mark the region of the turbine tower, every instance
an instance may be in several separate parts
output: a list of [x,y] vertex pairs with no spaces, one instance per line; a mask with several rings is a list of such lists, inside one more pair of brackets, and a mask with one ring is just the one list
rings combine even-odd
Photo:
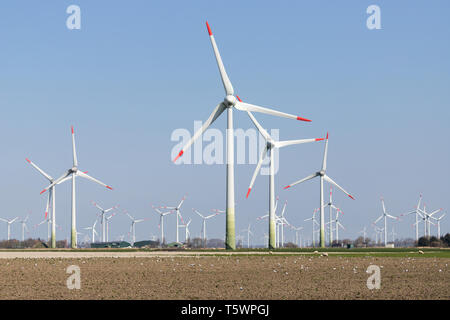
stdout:
[[[274,153],[275,149],[287,146],[307,143],[324,140],[323,138],[282,141],[275,141],[261,125],[256,119],[251,112],[247,111],[248,115],[259,132],[264,138],[266,142],[266,145],[260,157],[249,186],[246,197],[248,197],[252,189],[253,185],[260,170],[264,159],[265,159],[268,154],[270,161],[269,188],[269,249],[272,249],[276,247],[275,232],[276,225],[275,224],[275,184],[274,180],[275,176],[274,163]],[[283,221],[282,224],[282,229],[281,233],[283,239]],[[239,97],[237,97],[239,101],[241,101]]]
[[91,227],[87,227],[83,229],[88,230],[92,230],[92,243],[95,243],[95,235],[98,235],[97,231],[95,229],[96,223],[97,225],[98,220],[96,219],[94,223]]
[[328,137],[329,137],[327,132],[325,143],[325,148],[323,160],[322,169],[319,171],[305,178],[295,182],[283,188],[286,189],[293,186],[314,178],[316,177],[320,177],[320,207],[319,205],[320,213],[320,247],[325,248],[325,236],[324,232],[325,228],[324,209],[323,202],[324,197],[323,190],[323,186],[324,180],[332,184],[338,188],[346,194],[352,199],[354,200],[354,197],[351,195],[335,182],[331,178],[326,175],[327,163],[328,138]]
[[68,169],[68,171],[60,177],[52,182],[48,187],[41,191],[41,194],[52,188],[56,185],[66,180],[71,177],[72,179],[72,202],[71,225],[71,247],[76,249],[77,245],[76,220],[76,184],[75,180],[77,176],[90,180],[99,184],[111,190],[111,187],[81,171],[78,168],[78,163],[75,144],[74,129],[72,125],[71,129],[72,139],[72,144],[73,164],[72,168]]
[[132,236],[133,246],[136,241],[135,234],[135,227],[136,223],[144,222],[144,221],[148,220],[148,218],[142,219],[136,219],[132,216],[125,210],[124,209],[124,213],[129,217],[131,221],[131,225],[130,230]]
[[225,91],[225,99],[216,106],[210,116],[202,126],[186,144],[178,154],[174,160],[174,162],[186,152],[189,148],[204,132],[226,109],[227,111],[227,146],[226,150],[227,154],[226,171],[226,237],[225,241],[226,249],[231,250],[236,249],[235,225],[234,172],[234,140],[233,117],[233,110],[259,112],[276,116],[305,121],[310,121],[310,120],[300,117],[266,108],[238,101],[234,93],[233,87],[228,77],[212,32],[208,22],[206,22],[209,35]]

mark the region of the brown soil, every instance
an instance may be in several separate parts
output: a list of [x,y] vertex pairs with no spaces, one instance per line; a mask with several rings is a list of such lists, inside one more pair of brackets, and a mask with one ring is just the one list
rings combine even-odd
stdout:
[[[74,259],[70,258],[26,259],[0,259],[0,299],[221,299],[410,299],[450,299],[450,258],[407,258],[284,256],[201,256],[199,257],[152,257],[130,258],[86,258]],[[368,290],[366,283],[369,276],[365,271],[370,264],[378,265],[381,269],[381,289]],[[67,277],[66,268],[71,265],[78,265],[81,271],[81,289],[69,290],[66,285]]]

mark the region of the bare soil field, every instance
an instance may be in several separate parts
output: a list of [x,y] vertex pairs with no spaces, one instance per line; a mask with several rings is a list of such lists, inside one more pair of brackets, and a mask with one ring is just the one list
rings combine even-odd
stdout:
[[[65,257],[13,258],[3,257],[0,261],[0,299],[217,299],[221,300],[232,299],[378,299],[450,299],[450,258],[402,257],[360,257],[301,255],[288,255],[214,256],[202,255],[200,256],[180,256],[76,258]],[[366,270],[369,265],[378,265],[381,270],[381,288],[369,290],[366,285],[369,275]],[[81,288],[69,290],[66,283],[70,275],[65,271],[70,264],[80,266],[81,280]]]

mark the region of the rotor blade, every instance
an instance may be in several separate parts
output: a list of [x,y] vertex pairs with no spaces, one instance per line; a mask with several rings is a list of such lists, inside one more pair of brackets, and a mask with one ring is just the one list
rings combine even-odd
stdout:
[[375,224],[383,218],[383,216],[381,216],[373,222],[375,223],[373,224]]
[[326,175],[324,175],[324,179],[330,183],[336,186],[337,187],[346,194],[352,199],[354,200],[354,197],[351,195],[335,182],[329,177]]
[[323,159],[322,171],[326,171],[327,165],[327,159],[328,143],[328,139],[329,135],[327,131],[327,134],[325,142],[324,156]]
[[285,189],[289,188],[293,186],[306,181],[314,178],[317,176],[319,176],[319,173],[315,173],[313,174],[312,174],[308,176],[307,177],[290,184],[291,185],[289,185],[283,188]]
[[205,217],[195,209],[193,209],[194,212],[198,214],[198,215],[204,219],[205,219]]
[[270,135],[268,133],[259,123],[250,111],[247,111],[247,113],[253,123],[261,134],[267,141],[271,141],[272,139]]
[[111,190],[112,190],[112,187],[111,187],[96,179],[88,175],[83,172],[79,171],[78,171],[75,173],[79,176],[92,181],[97,183]]
[[382,203],[383,213],[386,214],[386,211],[383,197],[380,198]]
[[77,156],[76,152],[75,141],[74,132],[74,128],[75,127],[71,126],[72,137],[72,141],[73,157],[73,166],[76,167],[78,166]]
[[46,178],[50,181],[54,180],[53,179],[52,177],[41,169],[35,164],[30,160],[27,158],[26,157],[26,161],[29,163],[39,172]]
[[46,206],[45,215],[45,219],[47,219],[48,214],[50,205],[51,197],[51,193],[49,192]]
[[219,70],[223,84],[226,94],[227,95],[234,95],[234,90],[232,86],[231,82],[229,79],[224,66],[217,46],[213,35],[210,27],[207,21],[206,22],[206,23],[211,42],[214,52]]
[[276,140],[275,145],[277,148],[281,148],[287,146],[306,143],[325,140],[322,138],[316,138],[314,139],[309,139],[293,140],[281,141],[277,141]]
[[96,207],[103,212],[104,212],[104,209],[97,204],[96,202],[92,201],[90,202]]
[[41,194],[45,192],[55,185],[59,184],[59,183],[67,177],[71,175],[72,173],[73,172],[69,171],[67,172],[57,179],[52,182],[49,186],[40,192],[40,194]]
[[9,221],[5,219],[1,218],[0,219],[0,220],[5,222],[8,223]]
[[264,159],[267,153],[268,149],[268,147],[266,146],[261,154],[260,158],[256,167],[250,183],[246,197],[247,199],[250,193],[257,176],[262,165]]
[[213,111],[208,119],[204,122],[202,126],[193,136],[186,144],[179,153],[173,161],[174,163],[180,157],[184,154],[184,153],[203,133],[223,112],[226,108],[225,103],[224,105],[221,101],[216,107]]
[[264,107],[254,105],[239,101],[235,103],[235,108],[241,111],[243,111],[258,112],[275,116],[287,118],[297,120],[308,122],[311,122],[311,120],[298,116],[278,111]]
[[185,200],[186,198],[186,196],[184,196],[179,204],[176,208],[176,209],[180,209],[180,208]]

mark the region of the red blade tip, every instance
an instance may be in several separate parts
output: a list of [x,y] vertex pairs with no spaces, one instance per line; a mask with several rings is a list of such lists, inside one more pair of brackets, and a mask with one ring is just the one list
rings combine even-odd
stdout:
[[286,189],[290,187],[290,185],[287,186],[282,189]]
[[319,138],[315,139],[315,141],[321,141],[325,139],[323,138]]
[[236,95],[236,99],[237,98],[239,102],[243,102],[242,101],[238,95]]
[[355,200],[353,196],[349,195],[350,198],[354,200]]
[[72,124],[71,129],[72,134],[74,134],[74,128]]
[[298,120],[307,122],[311,122],[311,120],[304,118],[298,116],[297,119]]
[[327,138],[327,141],[329,137],[329,133],[327,132],[326,140]]
[[246,197],[247,199],[251,191],[251,188],[249,188],[247,193]]
[[32,162],[27,158],[26,157],[26,161],[30,163]]
[[107,186],[105,187],[111,190],[113,190],[113,188],[109,186]]
[[209,35],[212,36],[212,32],[208,22],[206,20],[206,23]]
[[45,193],[47,189],[45,189],[41,191],[40,194],[44,193],[44,191]]
[[175,162],[176,162],[176,160],[182,156],[184,152],[183,150],[181,151],[180,151],[176,158],[172,161]]

